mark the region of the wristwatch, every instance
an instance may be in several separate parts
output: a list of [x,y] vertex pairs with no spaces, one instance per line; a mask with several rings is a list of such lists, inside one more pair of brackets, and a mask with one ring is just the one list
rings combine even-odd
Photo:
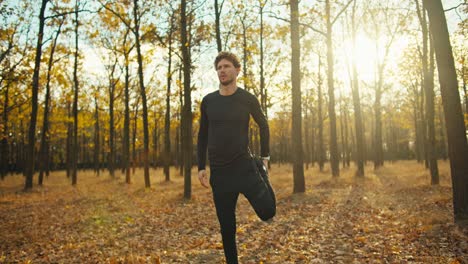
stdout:
[[261,157],[262,160],[266,160],[269,161],[270,160],[270,156],[266,156],[268,157]]

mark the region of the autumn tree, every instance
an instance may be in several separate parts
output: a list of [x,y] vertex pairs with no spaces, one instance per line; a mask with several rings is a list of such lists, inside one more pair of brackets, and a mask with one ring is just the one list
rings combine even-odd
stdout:
[[171,96],[175,94],[172,90],[173,76],[176,71],[176,66],[174,66],[176,60],[176,56],[181,56],[177,53],[176,42],[176,35],[179,28],[177,17],[178,9],[173,6],[172,2],[168,1],[168,3],[163,7],[166,11],[167,17],[164,22],[165,26],[160,25],[159,28],[155,29],[154,33],[161,46],[165,48],[167,53],[166,58],[167,62],[166,81],[165,105],[164,126],[164,146],[162,158],[163,158],[163,169],[166,181],[170,181],[170,165],[172,164],[171,143]]
[[437,36],[433,41],[436,56],[437,66],[445,116],[448,141],[450,163],[453,192],[453,204],[455,221],[459,223],[468,223],[468,164],[465,159],[468,157],[468,147],[460,100],[460,96],[458,90],[458,84],[454,61],[447,24],[443,7],[440,0],[422,0],[427,11],[430,24],[430,31],[433,36]]
[[54,58],[55,52],[57,45],[58,38],[61,32],[61,29],[64,23],[65,19],[64,17],[58,21],[58,27],[56,31],[55,36],[51,45],[47,71],[47,77],[46,86],[43,115],[43,121],[41,133],[41,137],[39,153],[40,162],[39,167],[40,170],[38,180],[38,184],[42,186],[44,173],[49,176],[49,167],[50,141],[49,122],[50,100],[50,86],[52,74],[52,68],[54,64]]
[[215,24],[216,40],[217,48],[218,52],[221,52],[223,49],[221,37],[221,27],[220,23],[222,8],[223,10],[224,0],[220,0],[222,1],[220,3],[219,0],[214,0],[215,18]]
[[[130,39],[130,29],[121,21],[124,17],[120,19],[107,9],[99,13],[100,21],[100,27],[92,29],[91,38],[98,38],[98,47],[102,47],[104,51],[101,55],[107,77],[107,87],[109,119],[109,154],[107,160],[108,167],[110,175],[114,178],[114,171],[116,168],[116,119],[117,114],[114,110],[119,107],[117,104],[121,94],[124,93],[124,127],[122,143],[122,162],[121,166],[125,175],[127,181],[130,182],[129,159],[129,105],[130,75],[129,71],[130,63],[130,53],[135,46]],[[122,73],[124,74],[124,83],[120,82]],[[129,22],[129,17],[125,19]]]
[[291,131],[293,143],[293,172],[294,184],[293,191],[294,193],[305,192],[305,185],[303,161],[302,136],[302,126],[301,93],[300,46],[299,31],[299,4],[297,0],[291,0],[290,2],[291,36],[291,71],[292,93],[292,129]]
[[180,34],[183,68],[183,85],[184,97],[182,115],[182,140],[184,163],[184,199],[191,199],[191,179],[192,157],[193,142],[192,135],[192,128],[191,83],[191,66],[190,47],[189,36],[190,32],[188,22],[190,19],[187,14],[187,4],[186,0],[181,0]]
[[377,74],[375,84],[374,119],[374,138],[373,143],[374,147],[374,169],[383,166],[384,162],[383,137],[382,134],[382,97],[386,87],[385,77],[386,75],[386,68],[388,63],[390,51],[398,34],[402,32],[406,24],[406,20],[409,15],[409,11],[401,13],[402,12],[393,8],[394,5],[400,5],[400,3],[392,2],[387,2],[385,6],[378,2],[376,7],[369,7],[367,12],[368,20],[372,25],[369,29],[372,36],[376,42],[376,52],[381,52],[382,55],[376,57]]
[[28,164],[26,172],[25,190],[32,189],[33,185],[34,164],[35,156],[35,136],[37,119],[38,103],[39,80],[42,52],[43,39],[45,23],[45,13],[48,1],[49,0],[42,0],[39,13],[39,27],[36,47],[35,52],[35,63],[33,76],[32,81],[32,93],[31,104],[32,108],[30,118],[29,128],[28,135],[28,141],[27,160]]
[[334,71],[333,39],[333,27],[337,20],[348,7],[353,0],[349,1],[341,7],[334,17],[332,17],[331,10],[331,5],[329,0],[325,0],[325,30],[322,30],[310,24],[305,24],[303,25],[324,37],[325,37],[327,48],[327,68],[328,100],[328,114],[330,122],[330,162],[333,176],[335,177],[339,176],[339,157],[337,137],[335,104]]
[[[22,9],[17,8],[9,11],[4,5],[0,5],[0,18],[2,24],[0,38],[0,45],[2,48],[0,52],[0,97],[1,103],[0,108],[2,121],[0,124],[0,154],[2,157],[0,160],[0,173],[2,180],[7,173],[13,171],[13,164],[19,165],[19,156],[14,154],[19,150],[23,151],[22,146],[13,148],[13,142],[17,139],[17,134],[12,128],[10,116],[13,116],[21,110],[27,102],[21,93],[19,89],[26,80],[26,76],[30,75],[28,67],[28,51],[34,49],[29,44],[30,42],[28,33],[32,27],[29,18],[22,17],[29,11],[29,7]],[[23,119],[19,116],[13,119],[19,122]],[[23,19],[10,19],[11,17],[21,18]],[[18,143],[23,142],[18,139]],[[24,42],[20,41],[24,38]],[[13,159],[16,155],[16,160]]]
[[429,35],[425,9],[423,4],[423,9],[420,8],[419,0],[416,1],[417,12],[422,31],[422,41],[423,47],[421,59],[422,63],[423,78],[422,83],[425,94],[426,127],[424,130],[426,140],[425,144],[431,177],[431,184],[439,184],[439,177],[437,161],[435,150],[436,143],[435,134],[435,115],[434,96],[435,98],[434,89],[434,67],[433,46],[431,40],[430,50],[428,49],[430,36]]
[[361,104],[361,98],[359,90],[359,78],[357,69],[357,65],[356,46],[357,23],[356,18],[356,5],[357,1],[354,1],[352,10],[351,19],[352,50],[352,95],[354,111],[355,139],[356,137],[356,160],[357,168],[356,175],[362,178],[365,174],[364,170],[365,148],[364,133],[362,117]]

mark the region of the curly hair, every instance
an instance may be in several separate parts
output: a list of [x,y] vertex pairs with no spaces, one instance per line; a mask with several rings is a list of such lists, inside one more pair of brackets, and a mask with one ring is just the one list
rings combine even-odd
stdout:
[[229,61],[233,64],[235,68],[239,68],[241,67],[239,59],[236,55],[230,52],[222,51],[217,56],[214,63],[215,69],[217,69],[217,66],[220,61],[224,59],[228,60]]

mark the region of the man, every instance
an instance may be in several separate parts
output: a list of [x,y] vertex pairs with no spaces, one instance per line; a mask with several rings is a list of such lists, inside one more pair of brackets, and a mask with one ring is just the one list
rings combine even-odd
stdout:
[[[228,264],[238,263],[235,233],[236,233],[236,221],[235,212],[237,200],[240,192],[246,197],[259,217],[266,222],[276,214],[276,204],[274,194],[269,183],[266,171],[269,158],[269,130],[267,121],[255,96],[237,86],[237,77],[240,72],[240,63],[238,58],[230,52],[220,52],[215,60],[215,68],[217,72],[220,84],[218,90],[207,95],[203,99],[201,105],[200,130],[198,136],[198,177],[202,185],[206,187],[210,184],[212,188],[214,202],[220,226],[225,256]],[[260,129],[261,156],[263,160],[263,171],[259,170],[248,149],[249,142],[248,137],[249,121],[250,115],[254,118]],[[210,176],[209,180],[205,168],[207,148],[210,165]]]

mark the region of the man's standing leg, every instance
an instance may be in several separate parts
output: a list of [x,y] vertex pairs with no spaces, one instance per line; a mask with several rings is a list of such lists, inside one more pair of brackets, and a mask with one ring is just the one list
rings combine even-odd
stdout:
[[217,193],[213,192],[214,201],[218,218],[220,225],[222,238],[225,257],[228,264],[237,264],[238,260],[236,242],[236,214],[235,216],[236,205],[239,193],[235,192]]

